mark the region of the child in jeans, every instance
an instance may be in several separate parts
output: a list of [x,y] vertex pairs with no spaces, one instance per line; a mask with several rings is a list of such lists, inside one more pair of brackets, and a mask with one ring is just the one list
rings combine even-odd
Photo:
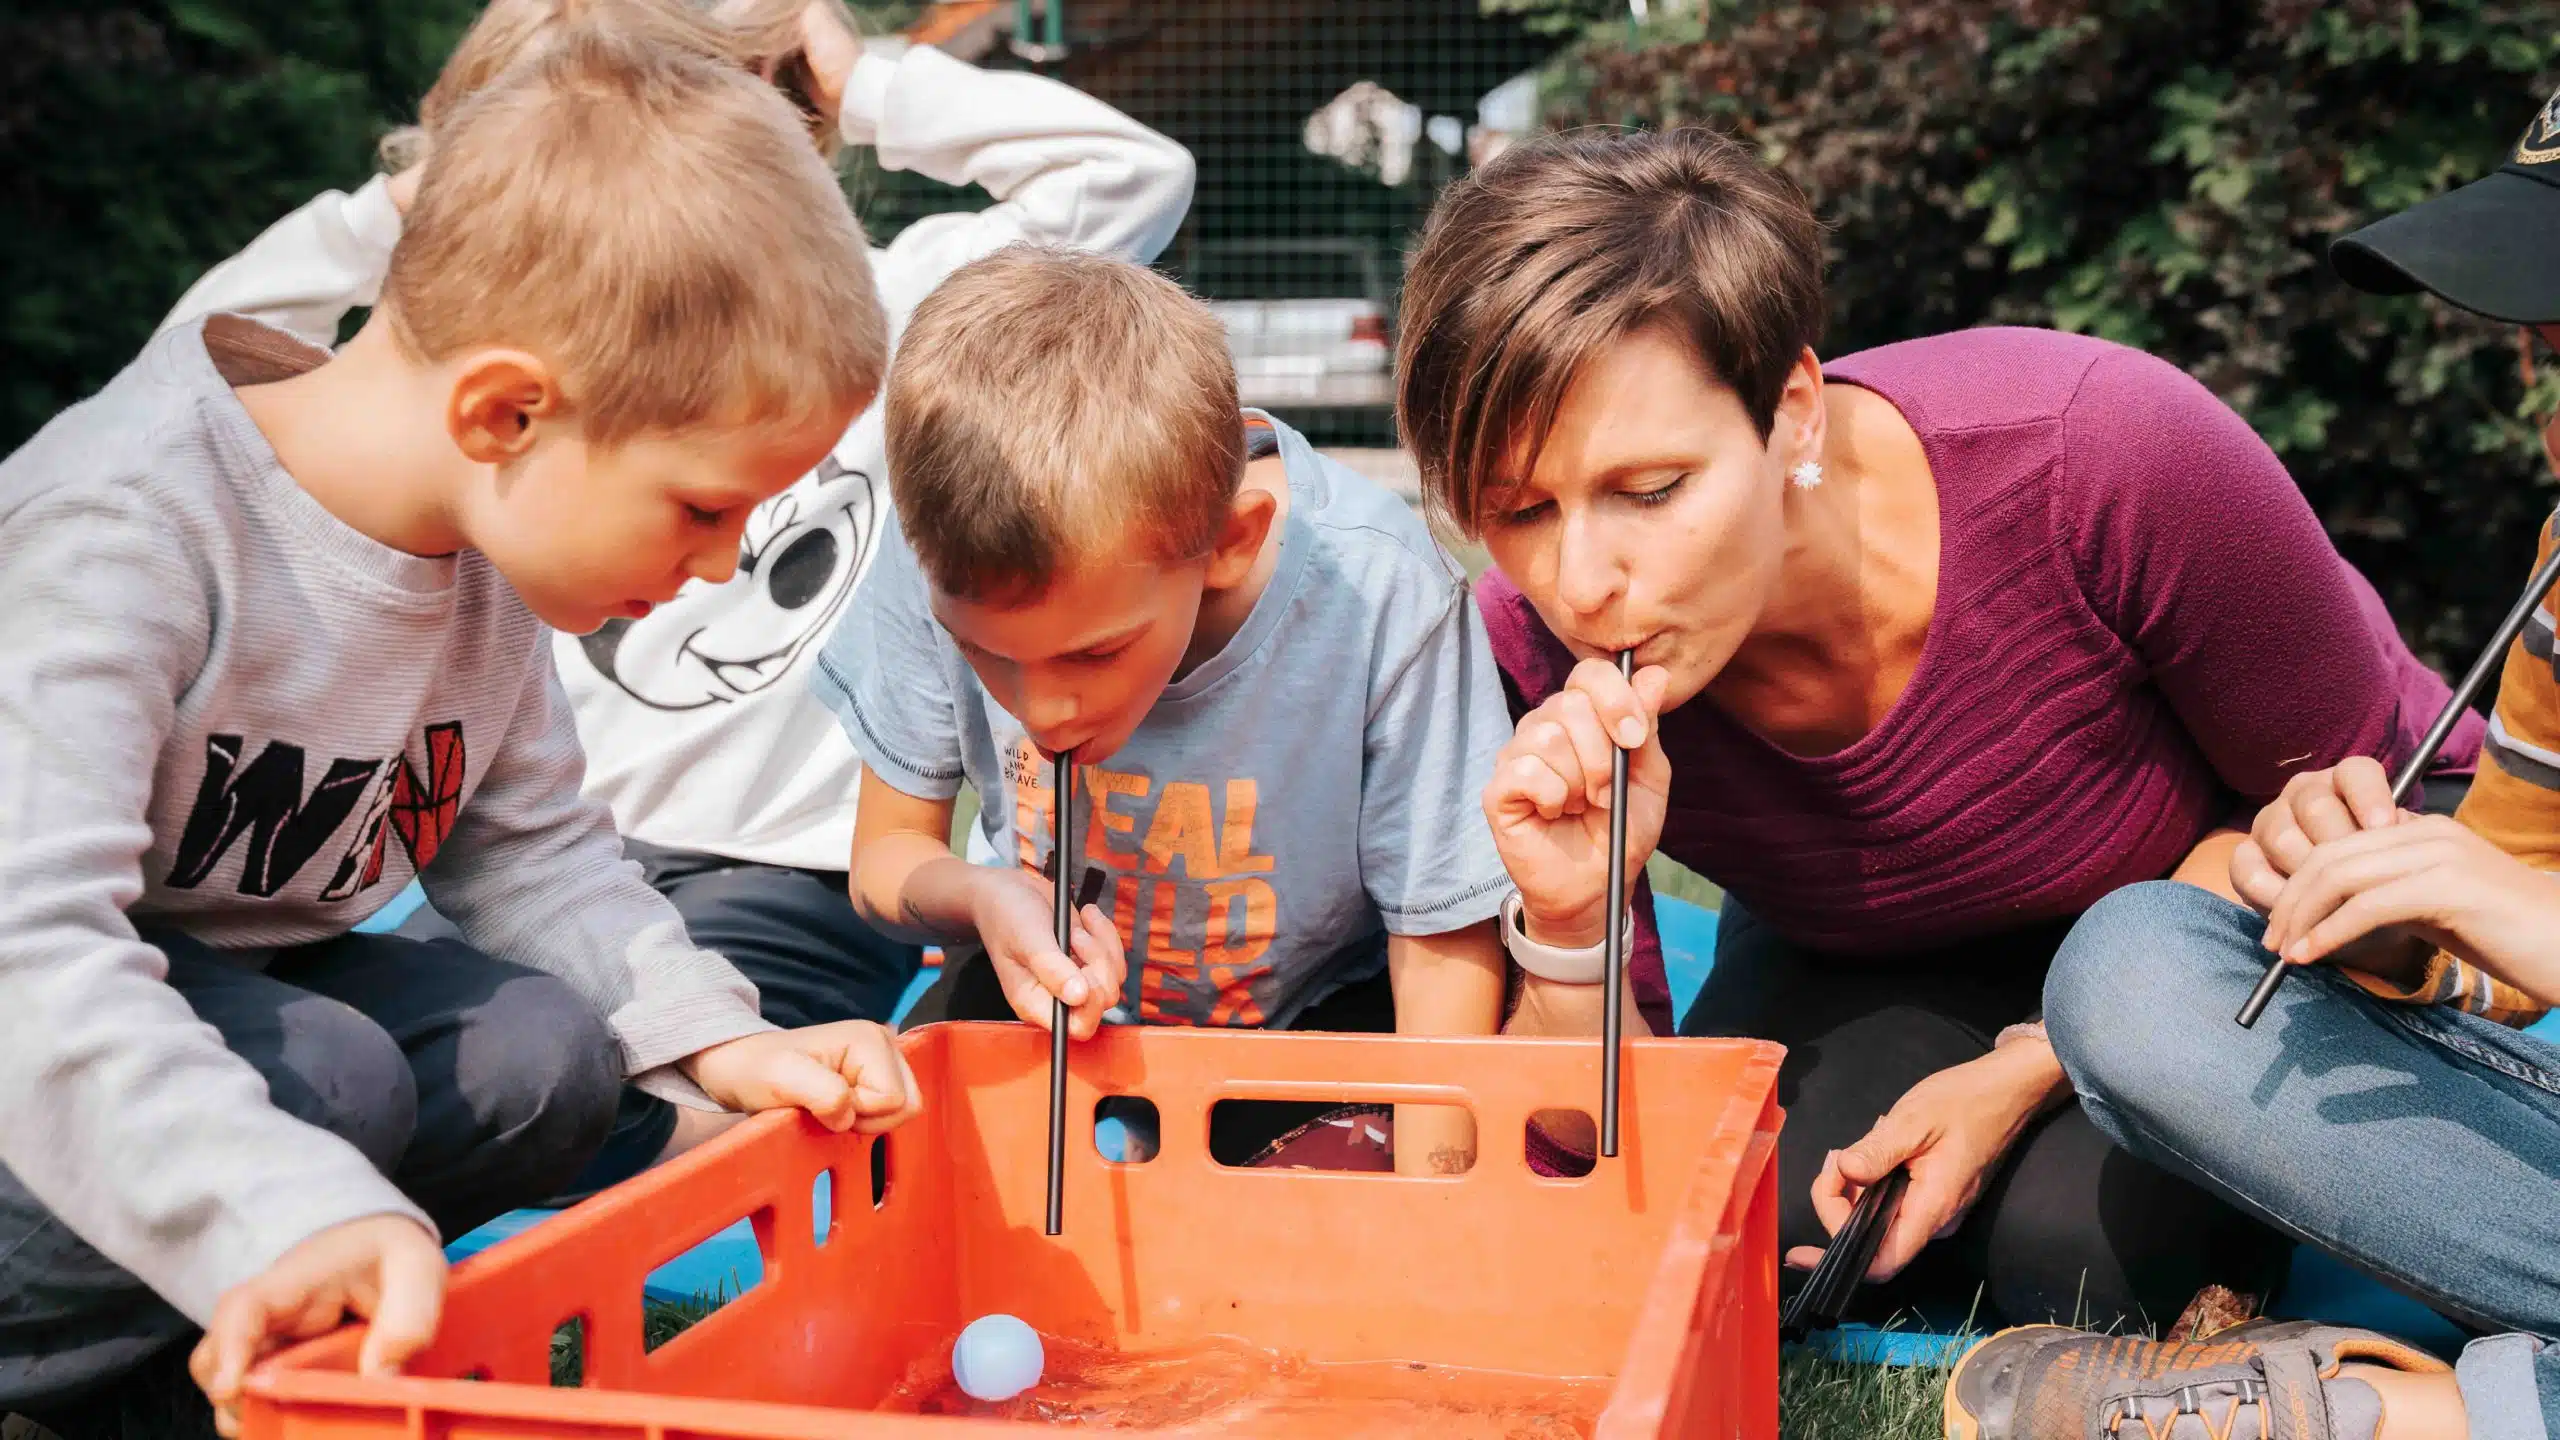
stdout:
[[[576,26],[444,120],[374,314],[334,357],[235,315],[179,326],[0,465],[0,1057],[0,1405],[75,1439],[156,1428],[123,1408],[154,1389],[136,1374],[203,1325],[190,1367],[229,1429],[243,1371],[269,1348],[358,1314],[374,1319],[363,1368],[389,1371],[433,1336],[448,1237],[567,1183],[604,1141],[624,1078],[688,1108],[749,1111],[803,1105],[833,1127],[887,1128],[914,1108],[913,1084],[886,1030],[861,1021],[782,1033],[758,1015],[755,992],[628,865],[604,808],[580,796],[580,749],[548,657],[546,625],[577,632],[646,612],[691,578],[726,579],[747,514],[822,456],[875,391],[888,343],[856,225],[786,102],[747,74],[601,24]],[[348,933],[416,874],[462,938],[430,943]]]
[[[818,665],[817,691],[839,714],[865,765],[852,874],[854,902],[873,923],[925,940],[977,943],[918,1009],[937,1018],[1049,1018],[1054,995],[1086,1038],[1113,1007],[1148,1023],[1489,1035],[1499,1026],[1503,978],[1494,918],[1509,887],[1477,802],[1509,723],[1465,577],[1405,505],[1262,415],[1239,412],[1232,364],[1218,320],[1167,279],[1122,262],[1022,245],[962,269],[916,311],[885,399],[903,543],[884,550]],[[1442,1108],[1397,1116],[1392,1161],[1404,1173],[1452,1173],[1471,1163],[1475,1140],[1465,1111]],[[1080,905],[1072,955],[1058,951],[1052,927],[1051,758],[1068,751],[1077,761],[1076,832],[1063,872]],[[979,831],[1003,862],[975,866],[950,851],[954,796],[965,778],[980,794]],[[1273,1138],[1268,1114],[1256,1130],[1214,1129],[1212,1152],[1240,1164]]]
[[[2452,1366],[2381,1334],[2313,1324],[2257,1322],[2186,1344],[2045,1328],[2006,1332],[1979,1345],[1956,1370],[1946,1401],[1947,1433],[1962,1440],[2054,1440],[2143,1429],[2159,1440],[2548,1440],[2560,1427],[2560,1047],[2520,1032],[2560,997],[2560,707],[2549,600],[2509,652],[2477,779],[2454,818],[2398,811],[2383,766],[2361,759],[2297,778],[2259,817],[2230,864],[2241,906],[2177,882],[2130,887],[2088,910],[2063,947],[2047,980],[2044,1024],[2089,1116],[2118,1143],[2485,1332]],[[2331,259],[2350,284],[2382,293],[2428,292],[2560,345],[2560,95],[2552,96],[2500,172],[2343,238]],[[2275,955],[2301,967],[2252,1030],[2231,1019]],[[2560,417],[2542,436],[2560,470]],[[2547,525],[2542,558],[2560,541]]]

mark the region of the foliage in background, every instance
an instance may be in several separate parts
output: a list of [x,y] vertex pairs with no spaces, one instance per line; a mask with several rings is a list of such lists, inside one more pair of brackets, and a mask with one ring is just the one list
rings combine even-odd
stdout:
[[14,5],[0,16],[0,249],[0,448],[11,448],[63,406],[92,392],[126,362],[170,304],[207,267],[325,187],[350,188],[367,177],[379,135],[409,114],[477,6],[472,0],[300,0],[291,6],[227,0],[95,5]]
[[[0,454],[14,448],[60,409],[93,392],[126,363],[189,283],[276,220],[326,188],[353,189],[373,174],[378,138],[407,120],[482,0],[162,0],[125,4],[54,0],[0,7],[0,275]],[[984,196],[857,171],[849,181],[877,235],[931,209],[986,202]],[[853,6],[870,35],[892,33],[921,7],[917,0],[870,0]]]
[[1517,15],[1532,32],[1544,34],[1567,34],[1606,18],[1630,15],[1630,9],[1624,0],[1482,0],[1482,9],[1489,15]]
[[[2511,597],[2534,523],[2553,503],[2527,417],[2560,397],[2560,376],[2524,394],[2509,333],[2420,301],[2378,301],[2346,292],[2320,262],[2332,234],[2491,168],[2560,72],[2560,35],[2543,0],[2244,0],[2224,6],[2153,0],[1654,0],[1650,25],[1630,24],[1625,0],[1481,0],[1547,33],[1581,35],[1549,78],[1556,123],[1710,123],[1741,133],[1806,185],[1835,229],[1833,351],[1986,321],[2053,324],[2139,343],[2186,366],[2251,418],[2284,457],[2348,553],[2381,586],[2424,653],[2459,664]],[[192,278],[312,194],[365,180],[379,134],[408,117],[478,0],[128,0],[52,0],[0,8],[0,412],[0,450],[112,375]],[[876,238],[934,210],[986,203],[983,196],[879,172],[859,155],[848,185]],[[1341,228],[1353,208],[1291,191],[1283,213]],[[871,33],[894,31],[919,0],[860,0]]]
[[[1833,230],[1830,353],[1984,322],[2051,325],[2137,344],[2183,365],[2248,417],[2283,458],[2346,552],[2381,588],[2421,653],[2459,668],[2512,601],[2555,495],[2529,419],[2560,402],[2560,376],[2524,393],[2515,333],[2423,300],[2377,300],[2349,291],[2326,270],[2322,249],[2333,235],[2495,168],[2560,75],[2560,29],[2541,0],[2255,0],[2219,6],[2177,0],[1721,0],[1638,28],[1622,18],[1596,21],[1549,74],[1548,117],[1555,125],[1706,123],[1742,136],[1805,186]],[[1487,0],[1487,4],[1571,11],[1583,0]]]

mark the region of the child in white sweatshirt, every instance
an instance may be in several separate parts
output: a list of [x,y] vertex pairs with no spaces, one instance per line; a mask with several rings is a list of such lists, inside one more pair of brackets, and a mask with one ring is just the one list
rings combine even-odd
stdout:
[[[810,693],[809,669],[869,563],[890,511],[881,413],[877,404],[859,415],[827,459],[751,517],[731,581],[695,584],[642,620],[615,620],[589,636],[556,635],[553,651],[588,758],[586,793],[605,801],[650,881],[675,904],[698,942],[723,954],[758,986],[764,1015],[787,1028],[852,1018],[887,1019],[920,964],[920,948],[876,931],[854,911],[845,884],[862,769],[853,747]],[[822,144],[870,145],[881,166],[986,189],[998,202],[985,210],[922,218],[869,257],[894,338],[920,300],[956,268],[1018,240],[1063,245],[1149,262],[1170,242],[1188,207],[1195,170],[1184,148],[1076,90],[1032,75],[983,71],[929,48],[862,43],[829,0],[766,0],[721,8],[738,60],[795,85]],[[202,278],[174,307],[169,326],[220,311],[241,312],[325,346],[350,308],[374,303],[413,171],[317,197]],[[725,1117],[693,1115],[633,1090],[604,1152],[564,1199],[613,1183],[716,1132]],[[493,43],[532,43],[556,20],[557,0],[498,0],[456,55],[425,107],[430,119],[450,91],[490,73]],[[419,937],[450,933],[430,910],[402,927]]]

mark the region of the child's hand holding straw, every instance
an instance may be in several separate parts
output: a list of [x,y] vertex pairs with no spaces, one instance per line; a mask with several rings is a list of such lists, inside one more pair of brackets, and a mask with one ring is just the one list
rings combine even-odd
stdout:
[[2453,819],[2396,812],[2398,822],[2322,843],[2307,854],[2270,905],[2265,945],[2294,965],[2329,961],[2372,971],[2359,960],[2376,937],[2402,937],[2401,945],[2419,947],[2418,961],[2440,946],[2546,1006],[2560,1004],[2560,957],[2551,940],[2560,933],[2560,877],[2539,871]]
[[1012,1009],[1023,1021],[1048,1029],[1054,1002],[1064,1002],[1069,1014],[1069,1034],[1079,1040],[1092,1038],[1110,1007],[1119,1002],[1126,971],[1125,950],[1116,927],[1098,907],[1089,905],[1076,912],[1072,954],[1062,951],[1055,939],[1052,883],[1017,869],[980,866],[971,878],[970,909],[973,925]]
[[[2291,877],[2308,861],[2318,846],[2365,831],[2395,826],[2404,815],[2393,799],[2391,777],[2378,761],[2357,755],[2331,768],[2298,775],[2258,814],[2249,835],[2232,853],[2229,879],[2238,898],[2264,915],[2272,914]],[[2336,955],[2337,962],[2405,984],[2423,964],[2433,947],[2405,931],[2385,928],[2362,938]]]

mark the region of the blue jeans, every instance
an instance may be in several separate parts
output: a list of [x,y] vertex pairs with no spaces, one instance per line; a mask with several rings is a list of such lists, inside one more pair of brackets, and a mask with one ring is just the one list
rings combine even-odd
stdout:
[[2473,1344],[2460,1367],[2475,1434],[2560,1438],[2560,1343],[2560,1296],[2560,1048],[2451,1009],[2383,1004],[2326,968],[2292,975],[2254,1030],[2232,1020],[2270,956],[2257,944],[2264,922],[2249,910],[2182,883],[2156,882],[2117,892],[2087,912],[2059,951],[2047,979],[2044,1023],[2088,1115],[2123,1148],[2193,1179],[2259,1216],[2453,1317],[2484,1330],[2515,1332]]

